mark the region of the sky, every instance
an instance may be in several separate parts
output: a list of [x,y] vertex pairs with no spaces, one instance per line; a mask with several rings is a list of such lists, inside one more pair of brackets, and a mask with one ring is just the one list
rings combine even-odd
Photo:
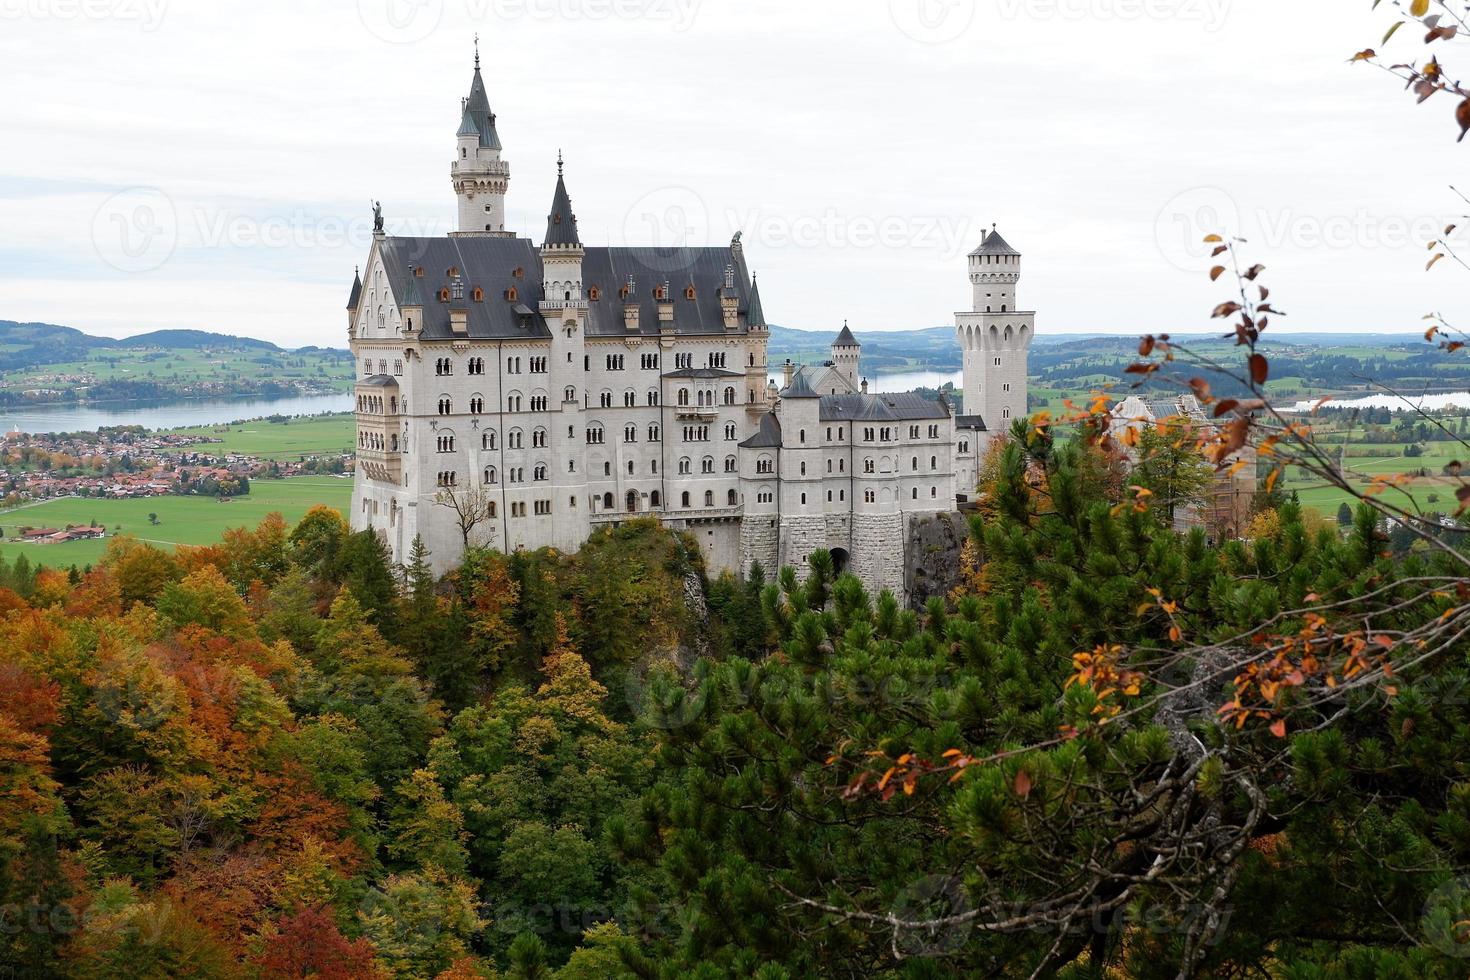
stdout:
[[[1206,232],[1241,234],[1293,331],[1418,331],[1427,312],[1454,317],[1465,283],[1448,262],[1427,274],[1425,243],[1468,207],[1454,195],[1470,143],[1457,145],[1449,102],[1417,107],[1392,77],[1347,58],[1379,41],[1395,13],[1341,0],[447,0],[0,0],[0,318],[57,323],[116,337],[162,328],[199,328],[291,345],[345,346],[347,290],[371,243],[371,200],[380,200],[390,234],[452,232],[456,206],[448,175],[477,34],[486,83],[511,172],[508,225],[540,240],[561,150],[582,236],[587,244],[724,244],[739,229],[771,323],[802,329],[863,332],[938,326],[970,305],[964,258],[993,223],[1024,256],[1019,305],[1037,311],[1038,332],[1201,332],[1229,286],[1209,283]],[[1383,50],[1407,61],[1422,50],[1408,29]]]

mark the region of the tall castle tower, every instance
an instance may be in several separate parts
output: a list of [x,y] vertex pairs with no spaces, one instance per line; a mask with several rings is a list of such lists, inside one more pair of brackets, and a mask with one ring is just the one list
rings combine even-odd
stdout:
[[478,46],[476,41],[473,78],[469,96],[462,103],[462,119],[457,135],[456,157],[451,167],[451,180],[458,199],[458,233],[513,237],[505,228],[505,202],[510,176],[509,163],[501,159],[502,147],[495,127],[496,115],[491,111],[480,69]]
[[857,391],[859,385],[858,378],[861,353],[861,347],[845,321],[843,328],[831,346],[831,356],[834,367],[846,378],[853,391]]
[[963,411],[966,416],[981,416],[990,432],[1005,432],[1012,420],[1027,415],[1028,357],[1035,330],[1035,312],[1022,312],[1017,309],[1017,286],[1020,276],[1021,254],[1009,245],[993,228],[968,258],[969,279],[972,285],[972,311],[957,313],[957,331],[963,354]]

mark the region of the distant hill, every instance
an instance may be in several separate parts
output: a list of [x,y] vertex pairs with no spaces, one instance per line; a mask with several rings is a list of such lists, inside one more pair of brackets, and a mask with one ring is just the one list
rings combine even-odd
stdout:
[[74,328],[54,324],[0,320],[0,372],[87,360],[89,355],[105,350],[122,351],[157,350],[167,351],[202,350],[316,354],[349,356],[346,350],[309,347],[288,351],[268,341],[187,329],[165,329],[119,339],[88,334]]
[[[959,371],[963,365],[953,326],[939,326],[925,329],[853,332],[863,347],[863,372],[878,375],[920,370]],[[1374,333],[1278,333],[1267,339],[1268,346],[1290,346],[1326,351],[1335,348],[1406,348],[1419,353],[1426,345],[1418,334]],[[802,330],[772,325],[768,354],[771,364],[778,364],[787,359],[807,363],[828,359],[835,332]],[[1042,331],[1036,335],[1033,356],[1043,350],[1074,349],[1080,354],[1090,349],[1101,349],[1122,356],[1137,346],[1138,336],[1077,332],[1063,333]],[[1177,333],[1172,335],[1181,342],[1218,343],[1220,333]]]

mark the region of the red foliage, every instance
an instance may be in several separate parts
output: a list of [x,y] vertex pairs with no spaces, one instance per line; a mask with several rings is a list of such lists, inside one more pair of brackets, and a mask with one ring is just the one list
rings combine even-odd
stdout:
[[24,611],[31,607],[16,593],[11,589],[0,587],[0,619],[4,618],[7,614],[13,611]]
[[374,960],[374,948],[365,937],[350,942],[344,937],[331,917],[318,910],[304,909],[276,921],[276,934],[269,939],[265,951],[254,960],[264,978],[292,978],[314,977],[320,980],[358,980],[362,978],[383,978],[387,975]]
[[59,720],[60,686],[54,682],[34,675],[17,665],[0,663],[0,713],[7,715],[23,730],[35,734],[44,734]]

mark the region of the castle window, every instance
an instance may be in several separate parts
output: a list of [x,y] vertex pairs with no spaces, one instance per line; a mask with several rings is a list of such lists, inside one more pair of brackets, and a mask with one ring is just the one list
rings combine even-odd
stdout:
[[804,461],[799,464],[800,468],[800,475],[805,477],[806,473],[806,464]]
[[403,370],[403,364],[402,360],[394,360],[394,370],[393,372],[395,376],[402,376]]
[[724,394],[724,404],[727,406],[731,406],[735,404],[736,395],[734,387],[726,387]]
[[728,422],[725,427],[725,439],[728,441],[734,441],[737,437],[737,428],[734,422]]
[[545,482],[548,477],[548,467],[544,464],[539,464],[534,468],[533,475],[533,479],[537,482]]
[[931,498],[937,498],[937,487],[931,486]]
[[636,393],[630,389],[624,393],[624,403],[625,407],[636,407]]
[[968,441],[961,441],[959,444],[959,452],[962,454],[968,454],[969,450],[969,445]]
[[483,481],[485,485],[495,485],[498,481],[497,470],[493,467],[486,467],[483,472]]
[[512,286],[505,291],[505,299],[509,302],[514,302],[518,301],[518,289],[514,286]]
[[601,295],[600,288],[594,285],[590,287],[588,292],[589,300],[595,302],[599,300]]
[[869,490],[865,490],[864,495],[865,502],[869,504],[875,503],[875,492],[870,489]]
[[917,456],[912,458],[911,468],[913,471],[917,471],[919,464],[919,460]]
[[484,296],[484,290],[480,287],[476,286],[472,291],[472,298],[475,303],[483,302]]
[[873,459],[869,458],[864,460],[864,473],[871,474],[875,472],[875,464]]
[[681,502],[683,508],[690,508],[690,493],[686,491],[681,494]]
[[576,389],[570,386],[564,389],[564,402],[568,403],[572,403],[576,401]]
[[713,474],[715,470],[714,458],[710,457],[704,457],[701,462],[701,471],[705,474]]
[[931,470],[937,470],[937,456],[931,456]]
[[524,277],[524,267],[517,266],[512,272],[513,278],[520,279]]
[[714,507],[714,495],[713,491],[706,491],[704,497],[705,507]]
[[678,473],[681,475],[687,475],[691,473],[691,468],[692,464],[690,459],[686,457],[687,458],[681,458],[678,463]]
[[514,429],[509,432],[507,436],[507,447],[511,449],[519,449],[523,448],[523,433],[518,429]]
[[439,291],[438,297],[440,303],[445,303],[449,302],[450,296],[450,290],[446,287],[442,287]]
[[627,424],[624,430],[624,441],[627,443],[634,443],[637,439],[637,426],[633,424]]
[[507,410],[513,412],[520,412],[522,407],[522,395],[515,393],[507,397]]
[[586,443],[594,445],[604,444],[605,440],[605,432],[603,428],[600,424],[595,424],[588,427],[586,431]]
[[438,414],[442,416],[447,416],[452,414],[452,401],[448,396],[439,398],[438,407]]
[[918,496],[917,488],[916,487],[912,489],[912,499],[917,500]]
[[612,393],[609,391],[603,391],[600,396],[600,406],[603,408],[612,408]]
[[807,496],[804,492],[800,496],[800,503],[805,506],[807,502]]
[[647,393],[646,397],[648,406],[652,407],[656,407],[660,404],[659,394],[657,391],[650,389]]
[[487,450],[496,450],[496,437],[494,432],[487,432],[482,435],[482,449]]
[[738,459],[734,456],[730,456],[725,459],[724,471],[727,473],[736,473],[738,466]]
[[479,415],[483,413],[483,399],[477,395],[470,400],[470,414],[475,415]]
[[487,512],[487,516],[492,519],[497,518],[497,505],[494,501],[488,503]]
[[661,441],[661,427],[657,424],[651,424],[648,429],[648,441],[653,442]]
[[650,505],[654,508],[659,508],[661,505],[661,495],[659,491],[656,490],[651,492],[650,497]]
[[685,288],[685,299],[691,301],[696,299],[696,294],[695,287],[691,284]]
[[1009,419],[1011,417],[1011,413],[1009,408],[1004,408],[1001,416],[1005,419]]
[[543,428],[539,428],[533,431],[533,448],[546,448],[548,439],[548,432]]
[[536,412],[543,412],[548,411],[548,397],[544,395],[533,395],[531,398],[531,411]]

